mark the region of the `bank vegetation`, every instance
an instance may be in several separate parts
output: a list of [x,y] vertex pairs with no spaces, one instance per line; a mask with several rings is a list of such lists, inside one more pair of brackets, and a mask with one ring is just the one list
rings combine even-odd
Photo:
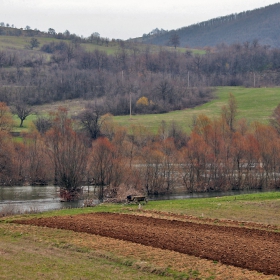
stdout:
[[28,133],[22,133],[22,141],[14,141],[10,133],[13,123],[9,108],[5,103],[1,103],[0,122],[1,126],[0,159],[0,185],[49,184],[58,184],[61,188],[62,199],[71,200],[78,198],[82,186],[93,184],[98,188],[98,196],[101,201],[106,197],[117,198],[124,192],[140,192],[148,195],[172,193],[177,186],[183,186],[187,192],[200,192],[253,189],[278,189],[280,182],[280,137],[280,107],[275,108],[270,125],[261,124],[256,122],[249,125],[244,118],[236,122],[237,104],[234,96],[230,93],[227,105],[221,108],[221,115],[213,120],[204,115],[197,116],[193,121],[191,134],[187,134],[173,122],[169,126],[163,121],[156,134],[152,134],[144,126],[133,126],[130,131],[115,124],[110,115],[99,116],[95,107],[88,107],[77,119],[71,119],[66,109],[60,108],[45,118],[41,117],[35,121]]

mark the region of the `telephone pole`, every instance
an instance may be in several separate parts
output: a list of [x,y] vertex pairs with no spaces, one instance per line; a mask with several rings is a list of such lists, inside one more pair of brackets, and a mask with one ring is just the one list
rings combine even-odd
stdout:
[[132,112],[131,99],[131,91],[130,93],[130,121],[131,119]]

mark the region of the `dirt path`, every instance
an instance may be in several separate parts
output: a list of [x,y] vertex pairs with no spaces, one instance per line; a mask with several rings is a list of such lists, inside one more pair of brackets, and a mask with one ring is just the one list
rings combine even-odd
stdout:
[[72,216],[43,218],[29,220],[15,221],[18,223],[50,227],[90,233],[138,243],[158,248],[171,250],[221,262],[227,264],[258,271],[269,274],[280,275],[280,233],[270,232],[264,230],[225,226],[220,226],[201,224],[186,222],[131,215],[104,213],[89,214]]

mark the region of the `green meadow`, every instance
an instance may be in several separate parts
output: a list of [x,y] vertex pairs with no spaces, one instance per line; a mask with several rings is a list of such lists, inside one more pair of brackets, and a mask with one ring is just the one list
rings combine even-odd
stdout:
[[[31,53],[42,53],[39,48],[44,45],[51,42],[58,42],[62,41],[67,43],[71,43],[71,40],[65,40],[47,37],[33,36],[39,40],[40,46],[31,50],[27,48],[29,44],[31,37],[23,36],[0,36],[0,50],[25,50]],[[103,45],[99,45],[92,43],[81,43],[81,46],[85,48],[87,51],[91,51],[98,50],[106,52],[108,55],[116,53],[120,48],[118,44],[110,42],[108,46]],[[158,52],[162,49],[171,51],[175,51],[184,53],[187,50],[191,51],[192,53],[201,55],[206,54],[204,50],[195,49],[179,48],[174,49],[174,47],[151,45],[149,45],[149,50],[152,52]],[[138,44],[134,45],[137,47],[139,51],[145,51],[148,45]],[[47,55],[49,54],[44,54]]]
[[[142,205],[141,209],[144,210],[160,211],[162,212],[189,215],[202,219],[218,219],[255,222],[280,226],[280,212],[278,211],[280,206],[280,191],[274,191],[272,192],[263,192],[228,196],[205,198],[194,198],[171,200],[148,201],[147,204]],[[27,214],[20,216],[8,217],[4,220],[9,221],[19,218],[44,217],[85,214],[95,212],[104,212],[129,213],[138,212],[138,204],[118,204],[104,203],[93,207],[56,210],[52,211],[35,214]]]
[[255,88],[233,87],[218,87],[215,91],[215,98],[211,101],[200,106],[179,111],[175,111],[163,114],[133,115],[130,119],[130,116],[115,116],[114,120],[121,125],[127,127],[134,125],[142,125],[154,132],[157,132],[158,128],[162,121],[169,123],[174,121],[187,132],[189,132],[194,117],[199,115],[204,114],[211,118],[218,118],[221,112],[222,106],[226,105],[228,101],[229,93],[231,93],[235,96],[238,106],[237,119],[245,118],[250,123],[257,121],[263,123],[268,123],[271,115],[273,111],[280,102],[280,88]]
[[[136,126],[140,125],[145,127],[155,134],[163,120],[168,124],[169,124],[175,121],[184,131],[189,132],[194,117],[199,115],[204,114],[211,118],[218,118],[221,112],[222,106],[226,105],[228,101],[229,93],[232,93],[235,97],[238,105],[237,120],[244,118],[250,123],[257,121],[266,124],[268,123],[273,111],[280,102],[280,88],[255,88],[233,87],[218,87],[215,91],[215,98],[211,101],[200,106],[179,111],[173,111],[168,113],[160,114],[132,115],[132,118],[128,115],[124,116],[114,116],[113,119],[117,124],[128,128],[134,125]],[[23,128],[19,128],[20,120],[14,115],[15,124],[14,131],[20,132],[23,131],[28,131],[32,123],[37,117],[37,115],[46,115],[51,111],[55,111],[59,106],[66,107],[69,111],[69,115],[77,115],[84,107],[86,103],[82,100],[69,100],[62,102],[58,102],[34,107],[35,114],[28,116],[23,125]]]

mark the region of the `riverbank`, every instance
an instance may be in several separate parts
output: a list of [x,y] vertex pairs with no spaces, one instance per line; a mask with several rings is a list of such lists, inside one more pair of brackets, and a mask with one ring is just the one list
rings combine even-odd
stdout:
[[[97,197],[97,191],[94,186],[84,187],[79,200],[67,202],[62,202],[59,196],[60,189],[58,186],[48,185],[46,186],[8,186],[0,187],[0,217],[14,214],[33,213],[73,208],[81,208],[86,204],[96,205],[100,203]],[[213,198],[229,196],[234,197],[247,194],[267,193],[270,190],[241,190],[214,192],[196,192],[190,193],[186,192],[183,186],[175,188],[174,193],[157,195],[152,195],[147,197],[149,201],[160,201],[165,200],[169,201],[178,200],[178,203],[171,205],[172,211],[180,211],[180,204],[183,199]],[[117,200],[121,202],[126,202],[126,194]],[[153,207],[160,207],[161,203],[157,204],[153,204]],[[114,199],[106,198],[105,201],[114,201]],[[162,202],[167,208],[168,203]]]
[[[244,221],[266,224],[271,224],[280,226],[280,194],[279,190],[274,192],[266,192],[215,197],[203,198],[194,198],[166,200],[158,200],[150,201],[146,204],[141,206],[141,211],[151,211],[155,212],[188,215],[202,219],[212,219]],[[111,203],[102,203],[92,207],[83,207],[74,205],[74,207],[70,207],[59,210],[46,211],[35,213],[29,215],[26,213],[25,217],[47,217],[54,216],[73,215],[85,213],[100,212],[130,213],[139,211],[139,204],[125,204],[121,203],[117,204]]]

